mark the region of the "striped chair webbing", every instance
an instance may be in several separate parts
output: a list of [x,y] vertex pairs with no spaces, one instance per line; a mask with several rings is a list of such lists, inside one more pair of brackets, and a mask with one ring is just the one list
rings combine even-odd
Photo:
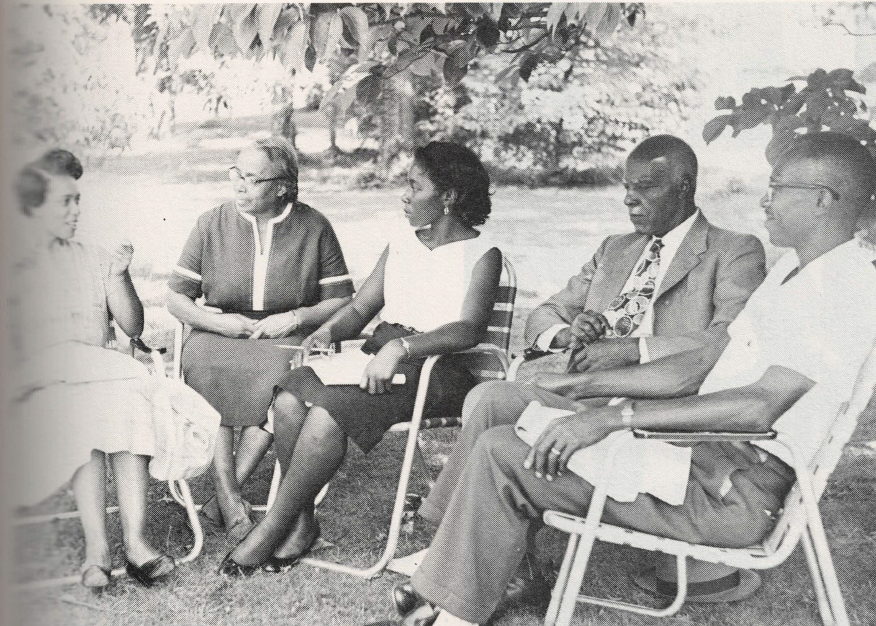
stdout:
[[[514,312],[514,307],[517,291],[516,274],[510,261],[503,253],[503,269],[493,308],[488,324],[487,330],[482,340],[481,344],[490,344],[499,348],[507,354],[510,346],[511,328]],[[491,380],[504,379],[505,375],[504,369],[496,357],[488,354],[467,356],[468,368],[480,383]]]

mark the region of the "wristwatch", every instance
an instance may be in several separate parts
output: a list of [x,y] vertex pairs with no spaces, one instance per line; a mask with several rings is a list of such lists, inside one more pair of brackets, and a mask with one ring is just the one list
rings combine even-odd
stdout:
[[621,414],[622,422],[624,429],[629,430],[633,430],[632,421],[633,417],[635,414],[634,407],[634,403],[635,402],[631,401],[624,404],[621,410]]

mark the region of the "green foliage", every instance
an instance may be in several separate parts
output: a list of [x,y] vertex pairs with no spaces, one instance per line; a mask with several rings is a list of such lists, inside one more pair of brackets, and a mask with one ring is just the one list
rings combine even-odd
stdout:
[[589,183],[612,171],[624,153],[649,133],[675,131],[691,112],[697,81],[693,71],[680,72],[671,47],[657,45],[660,34],[654,29],[644,27],[618,34],[612,45],[589,44],[556,63],[541,63],[526,68],[528,81],[518,80],[507,72],[502,59],[494,57],[478,61],[459,87],[451,89],[446,85],[433,91],[428,99],[432,109],[419,118],[419,130],[427,137],[451,137],[471,145],[495,169],[510,173],[513,169],[527,173],[529,183]]
[[342,115],[357,97],[364,104],[373,104],[388,80],[404,72],[418,77],[437,76],[454,86],[466,75],[470,62],[484,50],[509,53],[508,72],[518,70],[525,79],[538,63],[559,61],[587,42],[608,40],[622,21],[632,26],[645,9],[638,3],[496,3],[452,3],[268,4],[258,3],[196,6],[178,20],[182,26],[174,31],[175,37],[168,40],[168,60],[172,64],[195,49],[207,50],[218,56],[242,56],[259,59],[268,54],[280,59],[289,71],[312,70],[316,63],[323,62],[338,54],[350,59],[335,88],[325,95]]
[[[865,88],[854,79],[852,70],[838,69],[828,72],[818,68],[808,76],[793,76],[784,86],[752,89],[743,96],[739,105],[733,97],[719,97],[715,102],[715,109],[729,111],[710,120],[703,129],[703,137],[707,144],[719,137],[728,126],[733,129],[733,138],[741,132],[767,123],[772,126],[773,136],[766,148],[766,156],[770,164],[774,164],[780,156],[803,130],[808,133],[829,130],[847,134],[859,140],[876,156],[876,133],[867,120],[858,116],[867,112],[866,104],[856,94],[865,94]],[[805,84],[798,92],[795,82]]]
[[93,19],[85,6],[19,6],[15,7],[10,29],[11,105],[13,141],[19,145],[62,144],[105,149],[130,147],[130,139],[140,122],[148,117],[150,102],[149,85],[136,76],[136,52],[126,24],[113,17],[101,23]]

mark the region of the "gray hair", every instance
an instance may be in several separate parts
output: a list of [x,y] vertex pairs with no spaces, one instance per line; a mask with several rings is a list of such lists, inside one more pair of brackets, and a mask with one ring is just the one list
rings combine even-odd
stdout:
[[288,139],[278,136],[273,136],[268,138],[256,140],[252,146],[264,153],[271,164],[279,169],[277,176],[282,177],[282,183],[286,185],[287,191],[284,197],[285,201],[294,203],[297,199],[298,193],[298,180],[299,170],[296,150]]

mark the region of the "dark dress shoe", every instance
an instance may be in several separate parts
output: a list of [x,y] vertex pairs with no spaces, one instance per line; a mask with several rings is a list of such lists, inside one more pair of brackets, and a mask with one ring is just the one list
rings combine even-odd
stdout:
[[227,578],[244,578],[250,576],[260,569],[261,564],[253,565],[247,565],[238,563],[231,557],[232,551],[227,554],[222,561],[218,569],[219,574]]
[[320,538],[321,531],[317,525],[317,531],[307,546],[299,554],[288,557],[280,557],[272,556],[262,564],[261,569],[266,572],[271,573],[283,573],[288,571],[293,567],[298,564],[299,561],[310,553]]
[[400,619],[369,623],[367,626],[431,626],[437,618],[440,611],[425,601]]
[[166,576],[172,572],[175,568],[175,560],[167,554],[163,554],[139,566],[128,560],[126,564],[126,571],[129,577],[145,587],[151,587],[157,580]]
[[547,581],[541,576],[537,575],[530,578],[518,575],[515,575],[509,582],[506,588],[501,601],[503,604],[516,605],[526,605],[537,606],[545,603],[549,601],[551,593],[550,587]]

